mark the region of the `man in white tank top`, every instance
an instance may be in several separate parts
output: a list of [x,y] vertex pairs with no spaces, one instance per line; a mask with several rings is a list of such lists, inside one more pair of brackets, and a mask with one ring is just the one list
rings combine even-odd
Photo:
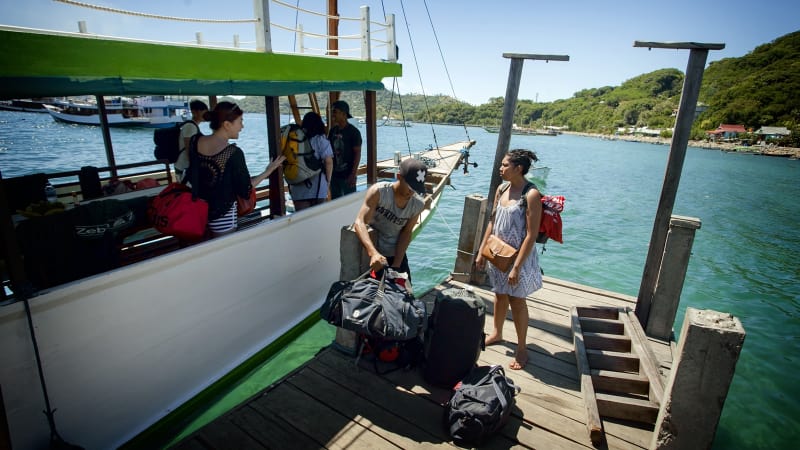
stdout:
[[[424,207],[425,181],[427,166],[419,160],[407,158],[400,165],[396,181],[376,183],[370,187],[354,223],[354,228],[359,239],[369,255],[371,269],[378,272],[388,265],[399,272],[407,273],[410,280],[410,272],[406,255],[406,251],[411,241],[413,228],[417,222]],[[369,236],[368,225],[377,230],[377,243],[373,243]]]

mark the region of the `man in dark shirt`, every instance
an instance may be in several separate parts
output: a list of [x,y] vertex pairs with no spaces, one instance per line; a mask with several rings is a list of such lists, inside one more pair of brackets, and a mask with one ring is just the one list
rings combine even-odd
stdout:
[[334,153],[333,162],[333,170],[330,187],[332,199],[355,192],[356,188],[356,173],[360,162],[362,139],[360,131],[346,120],[351,117],[348,104],[341,100],[335,102],[331,105],[332,109],[331,124],[329,134],[329,139]]

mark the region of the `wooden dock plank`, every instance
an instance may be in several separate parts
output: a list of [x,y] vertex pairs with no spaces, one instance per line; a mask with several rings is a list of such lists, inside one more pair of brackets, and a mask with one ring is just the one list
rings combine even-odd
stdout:
[[[329,347],[279,382],[187,437],[174,448],[181,450],[241,448],[454,448],[442,423],[444,404],[450,396],[449,390],[427,385],[420,370],[401,370],[383,375],[375,374],[370,361],[362,360],[357,368],[353,357]],[[506,373],[521,389],[508,424],[481,448],[543,448],[556,450],[601,448],[631,450],[648,448],[654,431],[650,425],[600,415],[606,441],[593,445],[586,430],[584,405],[572,337],[570,307],[631,308],[631,297],[545,277],[545,287],[529,298],[527,304],[530,317],[526,346],[529,356],[529,364],[521,371],[506,369]],[[516,350],[516,335],[509,313],[503,326],[504,342],[489,347],[480,354],[479,365],[500,364],[507,367]],[[672,366],[670,343],[653,342],[659,348],[651,354],[662,375]],[[624,398],[625,405],[613,405],[625,418],[638,408],[648,415],[653,412],[642,399]],[[631,383],[637,387],[642,381],[638,371],[611,374],[609,383]],[[486,331],[491,331],[493,294],[488,289],[472,287],[487,305]],[[465,285],[447,280],[421,298],[432,306],[437,290]],[[620,320],[586,319],[615,330],[626,328]],[[591,335],[585,340],[624,342],[626,338]],[[605,408],[610,406],[601,396],[598,404]],[[590,376],[609,375],[595,371]],[[628,392],[638,392],[629,386]]]
[[[308,436],[326,448],[336,448],[340,449],[351,448],[357,441],[360,446],[376,448],[389,447],[393,445],[370,430],[335,410],[332,406],[319,402],[296,388],[289,383],[286,383],[252,403],[253,408],[259,411],[267,411],[281,417],[299,432]],[[350,400],[362,407],[361,398],[355,397]]]

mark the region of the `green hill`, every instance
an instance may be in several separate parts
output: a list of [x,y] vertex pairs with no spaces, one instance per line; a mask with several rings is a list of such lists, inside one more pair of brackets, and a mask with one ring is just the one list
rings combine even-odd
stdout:
[[[724,59],[710,63],[704,74],[698,102],[707,108],[695,120],[691,138],[702,139],[706,130],[715,129],[720,123],[745,125],[748,129],[755,130],[762,126],[783,126],[793,131],[793,135],[779,144],[800,147],[800,30],[758,47],[743,57]],[[685,75],[679,69],[661,69],[626,80],[621,85],[587,89],[577,92],[570,98],[547,103],[539,103],[519,98],[514,120],[519,126],[537,128],[547,125],[566,126],[573,131],[611,134],[621,127],[647,127],[653,129],[669,129],[673,127]],[[404,117],[413,121],[424,122],[497,126],[501,122],[504,99],[500,97],[490,99],[488,103],[475,106],[441,95],[426,97],[416,94],[398,96],[386,90],[378,93],[378,116]],[[361,93],[344,93],[342,99],[349,102],[353,116],[365,116]],[[239,102],[246,111],[264,111],[263,99],[249,98]],[[282,113],[290,112],[287,100],[281,107]]]

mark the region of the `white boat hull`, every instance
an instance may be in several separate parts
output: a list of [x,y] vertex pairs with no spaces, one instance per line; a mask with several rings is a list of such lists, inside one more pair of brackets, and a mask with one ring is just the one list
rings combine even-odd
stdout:
[[[363,191],[240,232],[150,260],[52,289],[30,300],[34,323],[51,405],[57,411],[55,417],[59,434],[67,441],[89,449],[118,447],[217,380],[317,310],[332,282],[339,279],[340,261],[339,238],[341,227],[351,224],[364,197]],[[44,448],[49,444],[50,431],[44,414],[45,406],[23,303],[19,302],[0,309],[0,341],[4,346],[0,358],[0,381],[14,448]]]

